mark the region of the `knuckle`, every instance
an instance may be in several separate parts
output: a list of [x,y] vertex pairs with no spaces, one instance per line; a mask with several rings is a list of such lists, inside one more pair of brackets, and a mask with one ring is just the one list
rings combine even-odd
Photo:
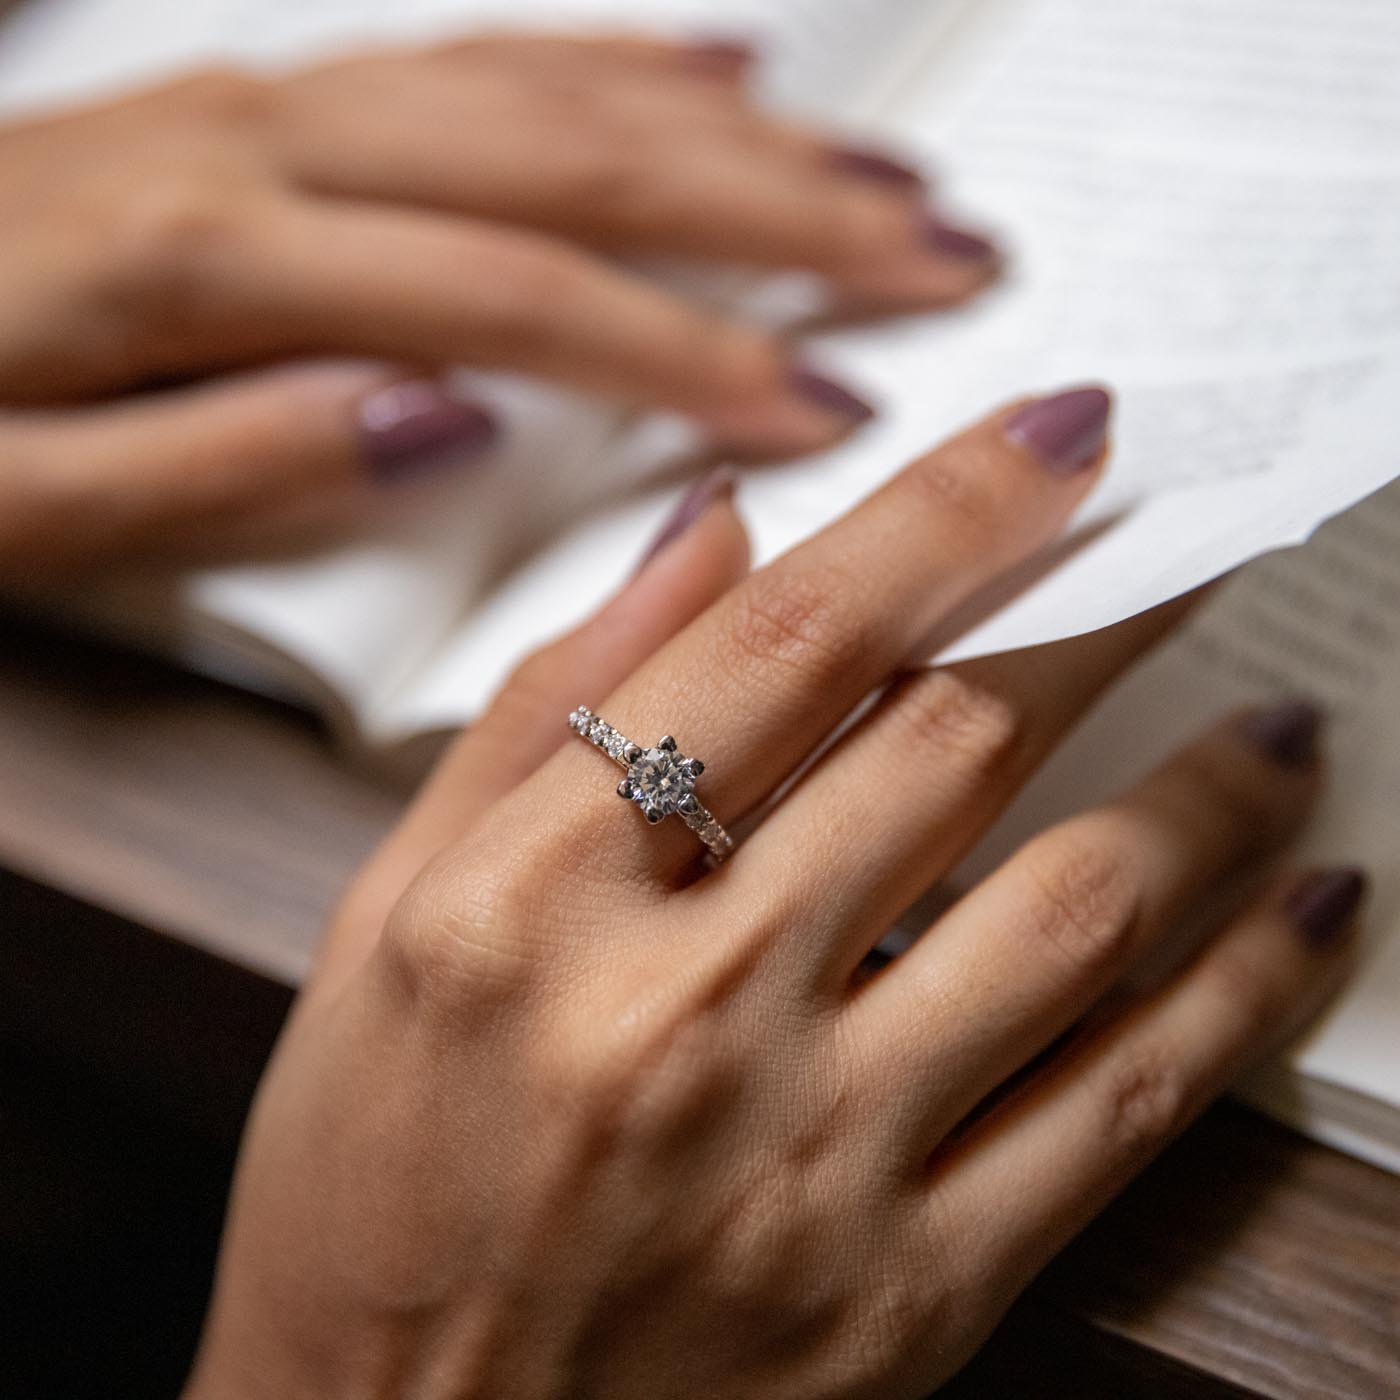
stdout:
[[872,255],[884,263],[892,251],[908,244],[910,233],[910,210],[905,200],[873,194],[855,195],[831,202],[827,212],[824,241],[837,265],[857,264],[868,267]]
[[1260,781],[1257,770],[1241,763],[1227,761],[1206,745],[1186,750],[1179,760],[1179,775],[1192,798],[1192,805],[1199,811],[1203,806],[1245,843],[1264,844],[1277,835],[1295,814],[1295,804],[1281,803],[1278,790]]
[[225,126],[245,126],[259,123],[269,110],[273,84],[246,70],[231,66],[214,65],[200,70],[176,82],[171,89],[196,114]]
[[1024,738],[1024,717],[1008,699],[950,670],[937,670],[914,678],[895,699],[893,710],[917,746],[935,750],[943,762],[954,761],[973,776],[988,774],[1010,762]]
[[515,1003],[534,983],[538,960],[532,954],[529,940],[521,936],[539,917],[538,899],[529,881],[504,875],[479,862],[463,863],[449,853],[430,864],[411,884],[388,915],[381,940],[381,949],[398,981],[417,1002],[458,1015],[467,1004],[477,1009],[485,1002]]
[[504,348],[517,354],[536,354],[555,337],[551,327],[575,314],[594,275],[587,254],[562,247],[552,247],[523,234],[513,234],[509,239],[494,240],[482,247],[482,268],[489,268],[489,277],[483,279],[484,300],[481,309],[484,326],[498,350]]
[[701,367],[702,381],[692,372],[692,387],[698,397],[713,403],[719,409],[731,408],[736,404],[754,403],[763,404],[782,400],[790,391],[788,385],[789,354],[777,338],[759,329],[698,310],[677,320],[671,331],[671,344],[676,364]]
[[1216,946],[1209,955],[1209,973],[1210,985],[1230,1024],[1245,1044],[1275,1037],[1282,1016],[1288,1011],[1288,990],[1282,985],[1279,972],[1225,941]]
[[193,184],[175,184],[163,189],[158,187],[151,190],[128,209],[128,220],[136,243],[155,255],[160,263],[170,262],[180,265],[227,237],[231,226],[230,210],[226,202],[212,192]]
[[535,120],[573,133],[598,129],[603,119],[604,107],[597,89],[582,76],[570,71],[567,67],[536,69],[529,78],[530,106]]
[[861,656],[865,643],[851,603],[858,586],[852,579],[828,566],[762,571],[733,595],[723,636],[727,651],[767,667],[781,667],[815,684],[840,675]]
[[566,249],[538,246],[519,246],[503,259],[498,270],[507,291],[516,305],[551,306],[576,301],[587,279],[587,264],[583,255]]
[[1023,851],[1024,867],[1033,889],[1032,916],[1037,941],[1050,946],[1061,958],[1070,976],[1077,980],[1113,971],[1129,953],[1136,939],[1141,909],[1141,891],[1137,878],[1114,844],[1097,836],[1088,821],[1068,824],[1036,839]]
[[959,539],[974,544],[996,540],[1005,530],[1008,517],[1007,492],[1000,469],[990,453],[976,451],[971,445],[963,443],[957,455],[941,449],[916,461],[896,479],[896,487],[915,497],[914,506],[922,515],[931,514],[946,522]]
[[1103,1095],[1104,1140],[1109,1144],[1115,1159],[1130,1165],[1144,1162],[1162,1149],[1185,1124],[1189,1101],[1185,1072],[1180,1059],[1165,1046],[1135,1051],[1110,1067]]
[[[149,172],[140,179],[93,183],[89,203],[90,228],[79,276],[91,313],[91,324],[109,354],[117,350],[138,362],[136,371],[160,369],[173,352],[199,345],[211,319],[223,312],[228,272],[250,250],[253,218],[266,205],[268,173],[259,151],[225,139],[225,128],[210,133],[197,105],[233,107],[245,81],[232,73],[222,80],[203,78],[178,84],[172,111],[161,112],[163,128],[151,141],[143,163]],[[249,77],[248,89],[259,90],[262,84]],[[160,347],[152,365],[143,361]],[[237,354],[237,347],[221,347],[221,352]]]
[[131,194],[115,214],[107,241],[110,271],[107,292],[113,302],[126,302],[143,322],[158,321],[167,329],[192,315],[191,301],[199,286],[202,270],[241,238],[241,227],[229,195],[200,181],[176,177],[165,183],[149,183]]
[[590,132],[588,149],[578,152],[570,191],[588,220],[609,220],[625,212],[629,223],[637,222],[653,228],[653,217],[664,208],[657,197],[665,191],[664,167],[646,150],[633,141],[629,142],[622,133],[596,130]]
[[564,669],[560,666],[554,647],[545,647],[532,653],[519,662],[508,677],[492,705],[489,720],[493,727],[499,725],[511,734],[529,734],[550,733],[561,728],[561,708],[568,709],[564,698]]

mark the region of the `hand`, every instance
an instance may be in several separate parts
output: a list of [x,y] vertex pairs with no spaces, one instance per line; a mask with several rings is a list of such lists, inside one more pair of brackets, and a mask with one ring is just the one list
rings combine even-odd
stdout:
[[0,180],[8,211],[0,237],[0,380],[7,409],[0,413],[0,572],[24,578],[122,554],[180,549],[316,495],[369,491],[367,467],[394,477],[437,451],[468,455],[491,440],[491,419],[431,377],[446,365],[490,366],[540,376],[620,402],[691,414],[716,442],[742,454],[789,455],[827,444],[870,413],[863,402],[802,366],[775,336],[664,290],[614,263],[614,256],[669,255],[758,268],[801,267],[825,275],[840,296],[882,309],[941,306],[971,295],[996,273],[993,249],[929,214],[919,177],[887,159],[759,114],[743,95],[744,53],[727,46],[485,37],[423,51],[355,58],[274,80],[211,72],[117,102],[0,130]]
[[[1328,998],[1345,975],[1362,878],[1347,871],[1260,878],[1316,795],[1315,715],[1297,705],[1231,717],[1114,803],[1047,831],[951,908],[910,951],[872,975],[867,956],[881,933],[975,841],[1068,726],[1183,610],[1179,605],[1067,643],[932,671],[902,669],[943,616],[1058,532],[1101,461],[1107,397],[1087,389],[1004,410],[913,465],[846,518],[743,583],[733,512],[718,500],[585,630],[531,659],[457,751],[345,904],[257,1100],[240,1168],[210,1322],[189,1397],[490,1396],[494,1399],[921,1397],[961,1366],[1034,1273],[1245,1066],[1283,1044]],[[560,712],[589,697],[625,734],[653,741],[664,727],[707,761],[703,798],[727,823],[762,816],[727,865],[705,871],[694,835],[675,819],[652,828],[612,792],[617,769],[563,729]],[[1155,989],[1127,998],[1123,978],[1225,891],[1234,899],[1204,946]],[[874,687],[879,699],[789,787],[785,783]]]

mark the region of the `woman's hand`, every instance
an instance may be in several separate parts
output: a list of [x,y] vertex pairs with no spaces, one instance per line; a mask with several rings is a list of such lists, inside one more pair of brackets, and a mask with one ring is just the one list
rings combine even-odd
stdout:
[[841,299],[878,309],[944,306],[973,294],[996,273],[992,247],[933,216],[918,176],[900,165],[760,114],[744,96],[742,49],[618,40],[482,38],[428,50],[355,58],[275,80],[212,72],[112,103],[0,130],[0,177],[7,213],[0,235],[0,568],[20,577],[130,550],[156,553],[246,517],[406,471],[436,452],[468,456],[492,438],[490,417],[435,380],[441,367],[462,364],[522,371],[618,401],[690,414],[715,442],[744,455],[791,455],[826,444],[870,413],[861,401],[803,366],[778,338],[633,275],[615,257],[663,255],[757,268],[804,268],[825,276]]
[[[1107,397],[1087,389],[1005,410],[914,464],[845,519],[746,581],[733,512],[718,499],[589,626],[527,662],[347,900],[262,1090],[244,1149],[210,1322],[190,1397],[490,1396],[494,1400],[921,1396],[960,1367],[1033,1274],[1243,1068],[1293,1035],[1342,981],[1362,879],[1352,871],[1258,878],[1305,814],[1319,782],[1313,713],[1298,705],[1231,717],[1118,800],[1046,832],[951,908],[908,953],[872,975],[867,956],[884,929],[968,850],[1064,731],[1182,610],[1173,608],[1064,644],[932,671],[902,669],[944,617],[984,583],[1053,537],[1090,484],[1102,454]],[[625,733],[651,742],[665,729],[708,762],[700,792],[721,819],[753,826],[727,865],[705,871],[694,835],[677,819],[652,828],[612,792],[618,769],[563,728],[563,711],[590,698]],[[1128,998],[1122,981],[1220,896],[1229,899],[1205,945],[1153,990]],[[822,743],[873,688],[879,697],[830,747]]]

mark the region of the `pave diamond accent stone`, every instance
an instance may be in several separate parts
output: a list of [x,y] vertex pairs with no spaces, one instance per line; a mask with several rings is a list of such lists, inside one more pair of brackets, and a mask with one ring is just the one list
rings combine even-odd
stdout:
[[650,816],[654,812],[663,817],[677,811],[679,803],[694,791],[695,780],[683,754],[654,747],[645,750],[629,767],[628,776],[633,800]]

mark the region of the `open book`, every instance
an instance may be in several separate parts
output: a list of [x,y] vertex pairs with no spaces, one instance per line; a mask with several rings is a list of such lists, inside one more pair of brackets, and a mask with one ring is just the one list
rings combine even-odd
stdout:
[[[834,517],[910,456],[1003,397],[1105,376],[1122,395],[1114,468],[1081,517],[1085,538],[1066,561],[942,653],[962,657],[1069,635],[1129,616],[1266,551],[1305,540],[1323,519],[1355,507],[1304,549],[1257,564],[1076,738],[1006,826],[1082,803],[1235,698],[1301,691],[1327,700],[1339,716],[1340,782],[1312,840],[1319,855],[1369,861],[1381,878],[1368,973],[1293,1064],[1256,1089],[1276,1111],[1332,1141],[1400,1169],[1400,861],[1387,839],[1400,814],[1400,494],[1373,494],[1400,471],[1400,5],[1353,0],[650,0],[646,22],[674,32],[754,34],[771,54],[771,97],[826,122],[877,133],[938,165],[944,197],[996,226],[1014,260],[1007,284],[964,313],[825,333],[810,352],[882,407],[872,427],[819,459],[750,473],[738,498],[763,560]],[[483,469],[421,483],[397,500],[372,534],[296,562],[215,570],[185,579],[160,603],[116,599],[113,613],[178,645],[193,662],[310,698],[362,744],[381,752],[470,719],[520,654],[584,614],[619,582],[673,500],[664,474],[692,444],[686,427],[504,379],[471,376],[508,425],[500,455]],[[280,63],[367,36],[423,36],[476,24],[636,25],[637,7],[603,0],[307,0],[293,7],[270,0],[30,0],[0,29],[0,103],[11,109],[82,94],[213,56]],[[794,276],[737,292],[751,314],[782,318],[820,307],[820,289]]]

